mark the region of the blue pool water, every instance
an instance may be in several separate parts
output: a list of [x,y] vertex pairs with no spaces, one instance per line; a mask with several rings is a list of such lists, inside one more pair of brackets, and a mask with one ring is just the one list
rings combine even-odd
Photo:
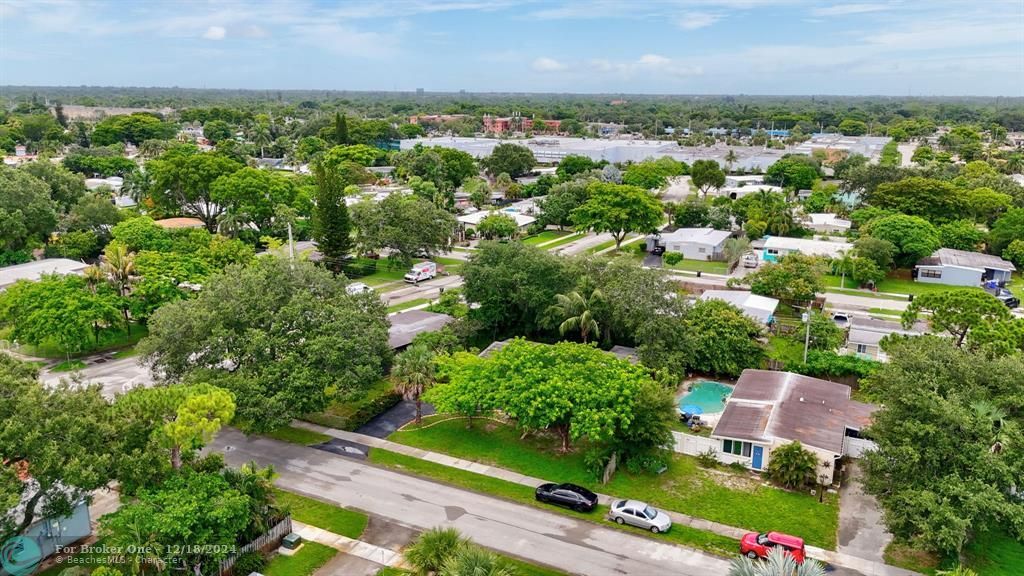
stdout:
[[732,387],[713,381],[697,381],[689,392],[679,399],[679,407],[682,412],[693,414],[708,414],[721,412],[724,408],[725,400],[732,392]]

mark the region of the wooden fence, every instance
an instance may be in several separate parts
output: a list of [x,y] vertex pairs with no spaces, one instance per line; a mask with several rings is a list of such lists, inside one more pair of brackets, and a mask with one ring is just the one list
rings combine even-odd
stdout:
[[232,555],[221,561],[220,566],[219,574],[222,575],[230,573],[238,557],[249,552],[257,551],[263,552],[271,548],[276,548],[286,536],[292,532],[292,517],[289,515],[282,520],[265,533],[253,541],[239,549]]

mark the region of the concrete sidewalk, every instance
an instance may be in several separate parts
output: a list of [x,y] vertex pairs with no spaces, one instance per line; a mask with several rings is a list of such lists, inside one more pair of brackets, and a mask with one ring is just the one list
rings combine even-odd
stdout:
[[404,559],[400,553],[358,540],[353,539],[293,520],[293,531],[305,540],[319,543],[330,547],[349,555],[364,559],[382,566],[401,568],[405,566]]
[[[379,448],[443,465],[464,470],[530,487],[536,487],[549,481],[525,475],[499,467],[491,466],[412,447],[382,439],[351,432],[326,427],[302,421],[293,421],[292,425],[344,440],[375,448]],[[810,556],[830,564],[855,570],[867,576],[910,576],[918,573],[871,560],[829,550],[808,546],[807,550]],[[750,531],[691,516],[677,512],[665,510],[672,519],[673,523],[711,532],[737,540]],[[607,504],[620,498],[598,493],[600,504]]]

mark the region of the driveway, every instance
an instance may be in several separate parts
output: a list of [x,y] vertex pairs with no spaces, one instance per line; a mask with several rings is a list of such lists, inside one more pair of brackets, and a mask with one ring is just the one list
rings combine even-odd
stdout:
[[[392,433],[415,418],[415,402],[410,400],[402,400],[392,408],[378,415],[359,428],[355,432],[382,439],[386,438]],[[424,416],[431,415],[436,412],[431,404],[423,402],[421,411]]]
[[281,487],[385,518],[407,528],[422,530],[437,526],[452,526],[481,545],[501,553],[529,559],[574,574],[593,576],[648,576],[654,574],[672,574],[676,576],[725,575],[729,568],[729,561],[690,549],[631,534],[615,529],[410,476],[333,455],[323,451],[258,437],[248,438],[236,430],[224,429],[209,448],[224,452],[226,462],[235,467],[252,461],[262,466],[273,465]]
[[102,394],[109,399],[130,389],[141,386],[150,386],[154,383],[154,379],[148,367],[140,364],[138,356],[120,359],[113,359],[113,354],[105,354],[81,359],[87,363],[86,367],[76,372],[53,372],[48,369],[42,371],[40,377],[44,384],[52,386],[65,379],[70,381],[73,375],[78,375],[84,384],[99,384],[102,388]]
[[853,462],[847,465],[846,473],[847,477],[840,490],[839,526],[837,551],[859,557],[882,562],[885,548],[892,539],[892,535],[886,531],[882,518],[882,512],[875,498],[864,493],[861,481],[862,472],[857,462]]

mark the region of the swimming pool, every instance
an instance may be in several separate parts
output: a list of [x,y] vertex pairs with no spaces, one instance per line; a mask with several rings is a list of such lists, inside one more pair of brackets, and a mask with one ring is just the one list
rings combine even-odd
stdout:
[[725,400],[732,392],[732,387],[713,381],[698,381],[692,386],[692,390],[679,399],[679,411],[692,414],[709,414],[721,412],[724,408]]

